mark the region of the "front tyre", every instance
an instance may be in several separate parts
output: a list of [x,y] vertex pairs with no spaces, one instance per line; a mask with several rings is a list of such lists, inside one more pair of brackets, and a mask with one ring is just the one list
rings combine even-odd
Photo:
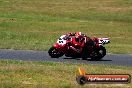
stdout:
[[54,47],[53,46],[49,49],[48,53],[50,54],[48,55],[52,57],[50,58],[58,58],[64,55],[63,53],[58,52],[58,50]]

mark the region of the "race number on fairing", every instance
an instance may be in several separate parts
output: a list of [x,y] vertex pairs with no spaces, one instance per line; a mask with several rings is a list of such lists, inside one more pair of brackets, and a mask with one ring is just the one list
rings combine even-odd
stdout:
[[66,40],[64,40],[64,37],[67,35],[62,35],[57,41],[58,44],[62,45],[66,44]]

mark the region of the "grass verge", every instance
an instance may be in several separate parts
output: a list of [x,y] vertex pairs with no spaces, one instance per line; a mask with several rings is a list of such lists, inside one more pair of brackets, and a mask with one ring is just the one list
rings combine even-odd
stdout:
[[132,68],[130,67],[107,65],[88,64],[82,64],[84,65],[68,63],[51,62],[47,62],[41,61],[42,62],[35,61],[37,62],[27,61],[9,60],[0,60],[0,87],[3,88],[92,88],[90,87],[99,88],[131,88],[132,84],[87,84],[83,86],[81,86],[77,84],[75,79],[78,74],[78,67],[83,66],[81,67],[85,68],[87,73],[92,74],[128,74],[132,75]]
[[109,37],[111,40],[111,44],[110,44],[106,47],[109,53],[126,53],[131,54],[132,52],[132,36],[131,38],[132,32],[132,5],[131,7],[132,0],[78,0],[45,0],[16,0],[0,0],[0,48],[7,49],[14,49],[35,50],[48,50],[49,48],[56,40],[60,35],[70,32],[81,31],[87,35],[89,36],[104,37]]

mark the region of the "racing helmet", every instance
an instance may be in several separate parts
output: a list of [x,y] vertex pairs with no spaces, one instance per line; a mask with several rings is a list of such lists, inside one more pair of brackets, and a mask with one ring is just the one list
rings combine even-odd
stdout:
[[75,39],[78,43],[82,37],[82,33],[80,32],[76,32],[75,35]]

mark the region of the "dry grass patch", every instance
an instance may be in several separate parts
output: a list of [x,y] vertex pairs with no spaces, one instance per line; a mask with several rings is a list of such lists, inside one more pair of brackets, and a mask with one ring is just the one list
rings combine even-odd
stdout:
[[48,50],[60,35],[71,32],[80,31],[91,37],[91,36],[102,37],[109,37],[111,40],[111,44],[109,44],[107,50],[112,53],[132,53],[131,45],[132,45],[131,39],[132,31],[132,20],[131,5],[132,1],[130,0],[49,0],[27,0],[0,0],[0,42],[0,48],[5,49],[13,49],[34,50]]
[[132,75],[131,71],[132,69],[131,67],[126,67],[109,65],[87,64],[81,64],[83,65],[77,64],[63,63],[57,62],[59,63],[53,62],[42,62],[44,61],[38,62],[25,61],[7,60],[1,60],[0,63],[0,87],[3,88],[22,88],[20,87],[37,88],[39,87],[44,88],[52,88],[50,87],[59,88],[80,88],[89,88],[93,87],[98,88],[117,88],[115,87],[123,88],[127,88],[131,86],[132,84],[87,84],[83,86],[81,86],[77,84],[75,79],[78,74],[78,67],[83,66],[81,67],[85,68],[86,72],[90,74],[128,74]]

